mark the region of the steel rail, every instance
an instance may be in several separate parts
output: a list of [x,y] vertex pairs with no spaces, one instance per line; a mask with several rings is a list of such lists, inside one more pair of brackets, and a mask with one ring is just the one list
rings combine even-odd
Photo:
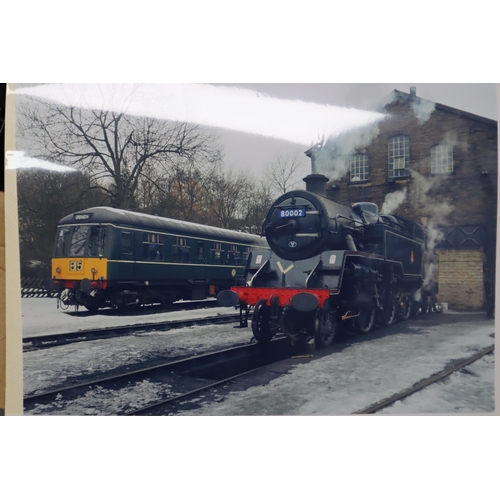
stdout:
[[[192,373],[218,365],[228,364],[240,358],[250,359],[252,355],[258,354],[261,345],[255,343],[251,343],[204,354],[196,355],[136,370],[100,378],[77,384],[61,387],[44,392],[26,396],[24,400],[24,408],[33,407],[38,404],[51,404],[61,395],[68,394],[77,391],[85,392],[97,385],[109,387],[120,385],[124,387],[128,384],[141,381],[150,377],[160,377],[166,374],[170,375],[174,373],[182,376],[188,376]],[[273,339],[271,342],[275,347],[282,344],[288,345],[288,339],[284,337]],[[268,364],[264,360],[258,368]],[[224,383],[216,380],[215,385]]]
[[455,372],[472,363],[484,356],[494,351],[494,345],[492,345],[471,356],[462,362],[427,378],[423,379],[410,388],[386,398],[363,409],[352,413],[353,415],[358,414],[373,414],[380,410],[421,390],[430,385],[439,381]]
[[124,412],[118,415],[131,416],[138,416],[146,413],[152,410],[181,400],[217,386],[222,385],[235,379],[260,370],[262,366],[236,374],[232,376],[200,387],[185,393],[177,395],[137,409]]
[[25,337],[23,339],[23,351],[26,352],[79,342],[104,339],[135,334],[148,331],[166,331],[193,326],[198,326],[216,324],[225,324],[239,321],[239,313],[202,318],[143,323],[123,326],[115,326],[98,329],[82,330],[75,332],[71,332]]

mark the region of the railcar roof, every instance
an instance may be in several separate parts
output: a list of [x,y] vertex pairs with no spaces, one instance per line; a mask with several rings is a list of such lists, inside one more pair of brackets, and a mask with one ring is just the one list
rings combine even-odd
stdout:
[[[118,224],[136,228],[173,232],[188,236],[190,235],[220,239],[230,240],[247,244],[258,244],[267,246],[266,239],[256,235],[183,221],[156,216],[109,207],[92,207],[68,215],[64,217],[59,221],[58,225],[72,224],[79,223],[83,224],[96,223]],[[92,214],[90,219],[84,220],[75,220],[74,216],[78,214]]]

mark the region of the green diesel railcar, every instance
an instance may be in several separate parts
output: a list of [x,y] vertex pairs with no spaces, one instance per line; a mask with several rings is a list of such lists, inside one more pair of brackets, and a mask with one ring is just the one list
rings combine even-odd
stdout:
[[214,296],[220,291],[236,284],[241,277],[252,248],[268,248],[265,238],[250,234],[139,213],[106,207],[93,207],[67,216],[59,220],[52,262],[52,285],[60,292],[59,297],[64,305],[82,305],[93,312],[102,307],[132,308],[142,304],[160,303],[166,306],[177,300],[194,300]]

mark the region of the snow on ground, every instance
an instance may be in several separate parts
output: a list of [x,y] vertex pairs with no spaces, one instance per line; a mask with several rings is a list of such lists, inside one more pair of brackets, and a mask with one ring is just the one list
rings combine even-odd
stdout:
[[237,343],[248,343],[252,336],[250,329],[235,329],[230,325],[211,325],[186,328],[164,332],[151,332],[115,338],[73,343],[48,349],[43,349],[24,353],[24,393],[28,394],[63,385],[78,377],[92,376],[104,372],[138,363],[151,358],[190,356],[233,345]]
[[[490,320],[479,323],[471,322],[431,327],[424,333],[412,335],[398,334],[355,344],[342,351],[317,360],[294,367],[290,373],[274,380],[264,387],[253,387],[241,392],[235,392],[226,397],[224,402],[216,404],[207,404],[198,409],[180,414],[201,415],[328,415],[351,414],[385,398],[409,388],[420,380],[443,370],[446,366],[447,361],[465,358],[480,350],[493,344],[492,335],[494,322]],[[425,401],[409,410],[412,414],[418,406],[418,413],[494,412],[493,361],[476,367],[487,387],[481,383],[479,392],[473,389],[479,400],[473,397],[463,400],[464,389],[459,382],[453,385],[453,403],[437,404],[435,395],[431,394],[429,402]],[[399,408],[395,408],[391,413],[400,413]],[[478,381],[474,379],[473,388]]]
[[153,314],[109,315],[109,310],[102,310],[101,314],[89,315],[85,308],[81,307],[78,314],[74,314],[75,309],[72,305],[65,311],[57,308],[57,298],[22,298],[22,331],[23,337],[27,337],[57,333],[63,333],[83,330],[96,329],[104,327],[123,326],[139,323],[150,323],[201,318],[212,316],[224,315],[235,312],[230,308],[216,308],[181,311],[175,311]]
[[410,415],[426,413],[473,413],[480,412],[489,413],[494,411],[494,354],[490,354],[469,365],[441,381],[426,388],[378,412],[379,414]]
[[[354,343],[341,351],[300,363],[267,384],[233,392],[210,403],[200,397],[201,408],[181,411],[179,415],[343,415],[353,413],[394,394],[410,388],[417,382],[445,369],[451,361],[463,359],[493,344],[494,320],[487,319],[484,314],[457,313],[466,315],[463,322],[426,327],[425,322],[405,323],[411,333],[400,333]],[[142,361],[151,357],[193,354],[212,348],[250,341],[251,329],[236,329],[229,325],[218,325],[163,332],[158,332],[73,344],[24,354],[25,394],[63,383],[73,378]],[[494,411],[494,356],[489,355],[438,383],[380,412],[384,414],[469,413],[490,413]],[[56,414],[109,414],[140,398],[142,403],[153,402],[157,397],[170,394],[171,387],[146,382],[112,396],[100,388],[76,400],[69,406],[62,405],[54,410]],[[76,318],[48,309],[45,299],[23,299],[23,327],[32,328],[38,323],[44,332],[58,314],[65,319],[56,319],[62,331],[71,331],[75,319],[98,320],[100,326],[118,321],[139,322],[138,318],[91,316]],[[168,318],[178,315],[213,314],[216,310],[188,311],[167,314]],[[92,327],[84,320],[80,328],[87,329]],[[144,316],[141,320],[152,322],[153,316]],[[41,413],[44,408],[37,408],[32,414]],[[157,321],[166,314],[153,315]]]

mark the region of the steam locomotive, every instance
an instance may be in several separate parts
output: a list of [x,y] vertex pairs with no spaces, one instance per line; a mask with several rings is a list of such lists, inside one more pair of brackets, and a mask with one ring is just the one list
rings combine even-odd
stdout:
[[431,259],[426,243],[426,234],[423,228],[409,219],[395,215],[380,215],[375,203],[361,202],[348,207],[328,199],[324,193],[328,178],[317,173],[305,177],[306,190],[294,190],[279,197],[270,208],[262,227],[270,248],[251,252],[244,274],[245,286],[235,286],[218,294],[219,305],[240,307],[240,326],[247,326],[252,308],[251,326],[255,339],[262,343],[268,342],[277,332],[282,332],[294,341],[314,338],[318,347],[330,346],[339,331],[345,328],[368,332],[376,325],[390,325],[398,319],[406,320],[419,310],[419,296],[425,280],[425,271]]
[[255,246],[260,252],[268,248],[265,239],[255,235],[107,207],[93,207],[66,216],[59,221],[55,241],[52,263],[52,276],[47,286],[58,293],[59,305],[66,306],[73,305],[86,307],[89,311],[94,312],[103,307],[112,307],[125,311],[144,304],[159,303],[166,307],[178,299],[204,299],[236,284],[241,277],[250,251]]

